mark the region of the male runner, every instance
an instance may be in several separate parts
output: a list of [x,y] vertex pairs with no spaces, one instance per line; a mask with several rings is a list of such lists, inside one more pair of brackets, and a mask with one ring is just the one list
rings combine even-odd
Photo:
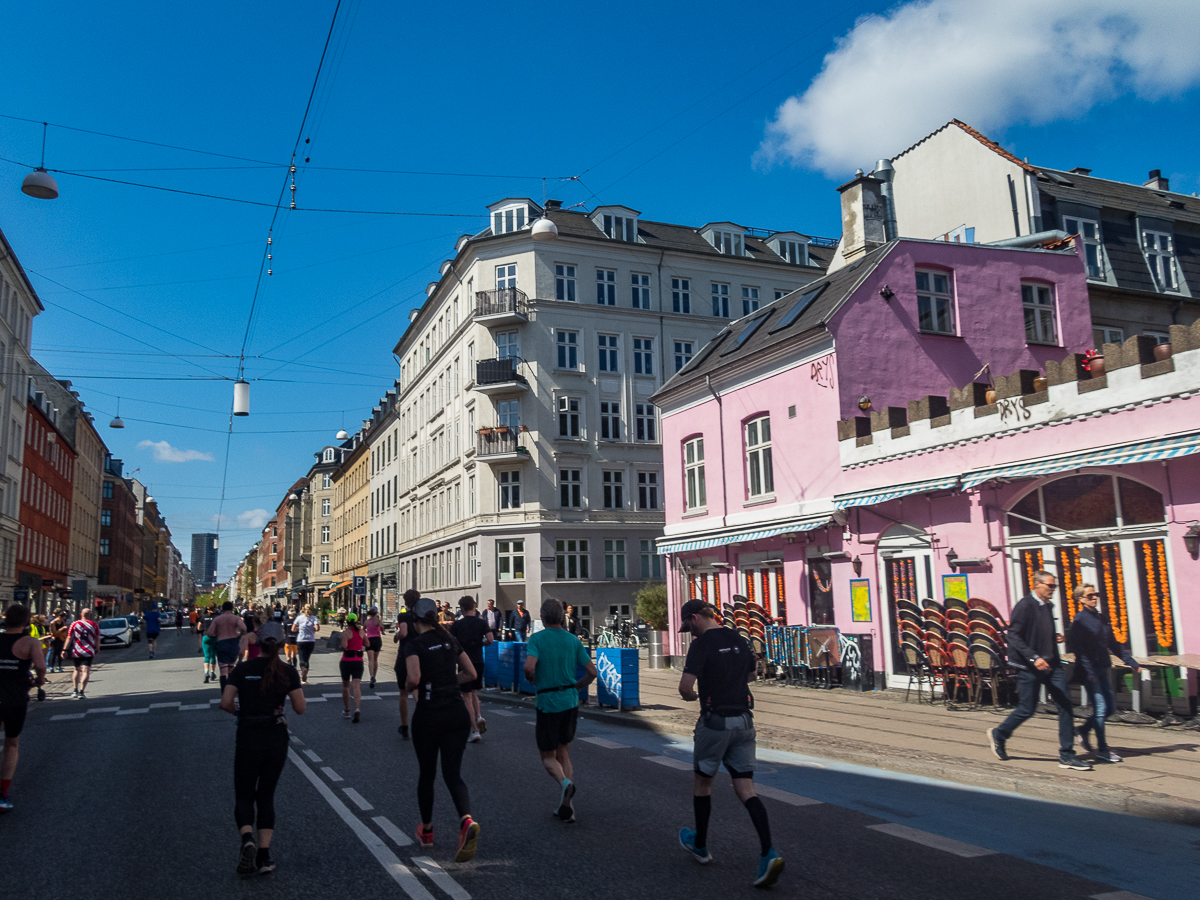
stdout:
[[93,612],[91,608],[85,608],[80,613],[80,618],[73,622],[68,631],[67,645],[69,649],[74,669],[72,677],[73,690],[72,699],[84,699],[93,660],[99,645],[99,626],[92,621]]
[[409,740],[409,725],[408,692],[406,688],[407,672],[405,653],[407,642],[417,636],[413,611],[421,593],[415,589],[408,589],[403,594],[404,608],[397,616],[393,641],[398,644],[395,671],[400,690],[399,695],[399,707],[401,722],[398,731],[404,740]]
[[692,631],[693,637],[679,686],[679,693],[685,701],[701,700],[701,716],[695,728],[693,757],[695,829],[682,828],[679,833],[680,844],[699,862],[706,865],[712,858],[706,847],[713,781],[722,763],[731,776],[735,793],[747,810],[760,838],[761,860],[753,884],[761,888],[775,884],[783,870],[784,860],[772,844],[766,808],[754,790],[753,775],[756,762],[756,736],[751,709],[754,701],[746,684],[757,677],[755,656],[748,642],[735,631],[717,625],[714,608],[701,600],[689,600],[681,609],[682,632]]
[[[574,738],[578,714],[579,691],[597,678],[597,669],[579,640],[562,628],[565,615],[562,602],[552,598],[542,602],[541,618],[545,628],[530,637],[524,669],[525,677],[537,686],[535,739],[545,770],[561,786],[560,803],[553,813],[565,823],[575,822],[572,799],[576,791],[568,745]],[[585,676],[577,681],[576,673],[579,668],[585,669]]]
[[208,635],[209,629],[215,618],[215,608],[210,607],[205,609],[198,622],[198,630],[201,636],[201,642],[204,664],[204,684],[219,680],[216,647],[216,640]]
[[157,608],[157,604],[152,604],[151,608],[144,613],[144,620],[149,658],[154,660],[157,642],[161,629],[161,615]]
[[222,612],[212,622],[206,634],[216,642],[217,661],[220,673],[219,678],[220,688],[224,690],[230,672],[237,663],[240,650],[240,638],[247,630],[245,623],[233,610],[233,602],[225,601],[222,605]]
[[482,715],[478,691],[483,688],[484,646],[492,643],[492,635],[485,621],[479,616],[474,599],[468,595],[461,598],[458,605],[462,615],[449,626],[449,632],[459,643],[474,667],[477,676],[472,680],[459,685],[473,724],[468,742],[481,742],[481,736],[488,728]]
[[30,620],[30,610],[22,605],[12,605],[6,610],[4,618],[4,633],[0,635],[0,721],[4,728],[3,754],[0,758],[0,812],[10,811],[13,807],[7,796],[18,760],[19,739],[26,717],[31,666],[38,672],[34,682],[40,690],[46,679],[46,664],[40,641],[23,633]]

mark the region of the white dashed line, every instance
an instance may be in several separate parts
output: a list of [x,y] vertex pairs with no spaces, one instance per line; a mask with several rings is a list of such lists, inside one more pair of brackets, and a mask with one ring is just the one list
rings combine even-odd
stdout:
[[353,788],[343,788],[343,793],[363,811],[368,811],[375,808]]
[[209,703],[201,703],[197,704],[181,705],[179,707],[180,711],[189,710],[206,710],[211,708]]
[[401,693],[398,691],[376,691],[374,696],[383,697],[398,697]]
[[623,749],[629,749],[629,745],[623,744],[603,738],[597,737],[584,737],[579,739],[581,740],[603,748],[612,750]]
[[493,709],[488,712],[493,715],[497,715],[505,717],[515,717],[521,714],[520,713],[499,709]]
[[85,718],[87,713],[76,713],[74,714],[60,714],[51,716],[50,721],[72,720]]
[[181,701],[175,701],[173,702],[168,702],[152,703],[149,707],[150,709],[169,708],[180,708],[182,705]]
[[822,801],[809,798],[769,786],[756,783],[754,786],[756,793],[760,796],[776,800],[794,806],[820,805]]
[[376,695],[361,695],[361,701],[381,700],[382,698]]
[[327,698],[323,696],[318,697],[314,696],[312,697],[306,697],[306,702],[310,703],[327,702]]
[[113,706],[111,707],[107,707],[93,708],[86,711],[88,713],[115,713],[121,710],[121,706]]
[[401,830],[386,817],[382,816],[373,817],[372,821],[398,846],[408,846],[413,843],[412,839]]
[[340,698],[344,695],[340,692],[326,692],[321,695],[325,698]]
[[116,713],[117,716],[141,714],[148,714],[149,708],[145,708],[122,710],[118,710]]
[[442,889],[454,900],[471,900],[471,895],[463,888],[433,860],[427,857],[416,857],[412,859],[432,882]]
[[289,735],[290,742],[298,746],[303,746],[303,742],[299,738],[294,735]]
[[311,762],[316,763],[322,762],[321,758],[313,751],[310,749],[305,749],[303,752],[305,756],[307,756]]
[[693,770],[692,764],[682,760],[671,757],[658,755],[659,756],[647,756],[642,758],[664,766],[680,770]]
[[218,704],[221,702],[221,698],[217,698],[211,699],[207,702],[211,705],[212,704]]
[[335,772],[332,768],[325,766],[327,767],[322,767],[321,771],[332,781],[336,783],[343,781],[342,777]]
[[984,849],[941,836],[894,823],[884,823],[866,827],[873,830],[936,849],[942,850],[964,858],[971,858],[989,855],[994,855],[995,851]]

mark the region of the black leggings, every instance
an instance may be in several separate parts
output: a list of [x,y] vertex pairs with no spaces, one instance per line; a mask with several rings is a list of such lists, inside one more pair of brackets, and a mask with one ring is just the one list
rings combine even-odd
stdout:
[[279,725],[260,728],[238,728],[234,761],[235,817],[238,828],[255,825],[255,812],[257,807],[257,826],[259,830],[275,828],[274,795],[275,789],[287,759],[288,743],[288,728]]
[[428,708],[426,704],[419,702],[412,718],[411,731],[412,740],[419,764],[419,775],[417,791],[421,822],[432,823],[434,799],[434,784],[436,776],[439,751],[441,756],[442,775],[460,818],[470,813],[469,791],[459,772],[471,728],[470,716],[464,703],[457,701],[451,705],[439,708]]
[[304,641],[296,643],[300,662],[300,667],[306,669],[310,668],[310,659],[315,646],[315,642]]

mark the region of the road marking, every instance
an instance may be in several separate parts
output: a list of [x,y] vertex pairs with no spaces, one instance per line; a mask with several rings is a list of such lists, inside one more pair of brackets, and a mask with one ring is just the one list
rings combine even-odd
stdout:
[[378,696],[368,695],[362,695],[361,698],[362,701],[377,700],[381,700],[382,698]]
[[211,699],[207,702],[211,705],[212,704],[218,704],[222,701],[220,697],[217,698]]
[[985,849],[895,823],[874,824],[867,828],[930,847],[948,852],[963,858],[971,858],[989,855],[994,855],[995,851]]
[[647,756],[642,758],[668,767],[683,770],[693,770],[693,765],[685,761],[671,757],[658,755],[659,756]]
[[114,713],[120,711],[121,707],[119,706],[113,706],[111,707],[107,707],[93,708],[85,711],[89,713]]
[[318,763],[322,762],[321,758],[313,751],[310,749],[304,749],[304,755],[308,757],[310,761],[314,763]]
[[376,691],[374,696],[383,697],[398,697],[401,693],[398,691]]
[[519,713],[506,710],[496,709],[489,710],[490,714],[506,717],[515,717],[520,715]]
[[416,857],[412,859],[436,886],[441,888],[454,900],[471,900],[471,895],[450,876],[433,860],[427,857]]
[[198,704],[180,705],[179,708],[181,711],[186,710],[192,710],[211,709],[210,704],[206,703],[200,703]]
[[1110,892],[1094,895],[1092,895],[1091,900],[1150,900],[1150,898],[1141,895],[1126,891],[1117,891],[1115,892]]
[[321,694],[323,698],[340,698],[344,695],[340,692],[329,692]]
[[375,833],[368,828],[297,755],[294,750],[289,748],[289,757],[315,787],[319,793],[349,827],[395,881],[414,900],[434,900],[433,896],[417,879],[410,869],[403,864]]
[[372,821],[383,830],[386,835],[398,846],[409,846],[414,842],[408,836],[386,817],[382,816],[373,817]]
[[373,806],[353,788],[343,788],[343,793],[363,811],[373,810]]
[[307,697],[305,701],[309,703],[320,702],[327,702],[327,698],[323,696],[318,697],[314,696],[315,697]]
[[76,713],[74,714],[60,714],[51,716],[50,721],[70,720],[86,718],[86,713]]
[[122,710],[118,710],[115,714],[118,716],[140,714],[148,714],[150,708],[143,708]]
[[294,744],[299,746],[303,746],[303,742],[297,737],[293,734],[289,735],[289,740]]
[[342,777],[335,772],[332,768],[325,766],[327,767],[322,767],[322,772],[334,783],[343,781]]
[[148,707],[151,709],[166,708],[178,708],[182,706],[181,701],[175,701],[173,702],[167,702],[153,703]]
[[754,786],[756,793],[760,796],[778,800],[793,806],[821,805],[822,801],[809,798],[769,786],[756,783]]
[[623,744],[603,738],[595,737],[584,737],[579,740],[590,743],[603,748],[612,750],[623,749],[629,749],[629,745]]

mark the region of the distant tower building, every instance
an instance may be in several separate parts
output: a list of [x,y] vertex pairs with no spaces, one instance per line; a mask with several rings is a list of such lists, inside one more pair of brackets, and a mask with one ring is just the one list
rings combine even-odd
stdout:
[[218,535],[214,533],[200,533],[192,535],[191,568],[199,590],[211,590],[217,583],[218,549]]

